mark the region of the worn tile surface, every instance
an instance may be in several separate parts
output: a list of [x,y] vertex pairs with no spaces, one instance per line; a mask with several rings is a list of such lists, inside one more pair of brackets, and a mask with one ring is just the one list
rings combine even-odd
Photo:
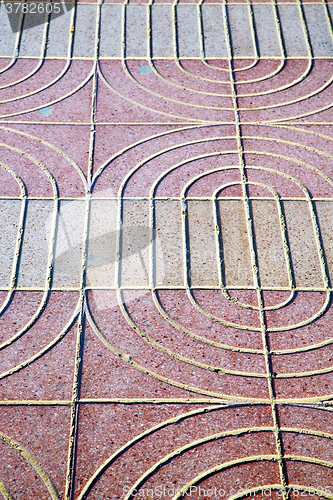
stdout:
[[333,266],[333,52],[333,1],[271,0],[200,1],[80,0],[74,3],[0,3],[0,496],[7,500],[206,499],[262,499],[333,498],[333,317],[332,294]]

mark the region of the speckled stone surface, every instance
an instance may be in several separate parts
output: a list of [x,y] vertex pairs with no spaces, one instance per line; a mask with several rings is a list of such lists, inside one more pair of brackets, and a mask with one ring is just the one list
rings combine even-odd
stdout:
[[[333,318],[332,295],[333,265],[333,149],[332,90],[333,74],[332,1],[265,0],[205,1],[80,0],[60,17],[51,12],[46,23],[27,29],[28,17],[21,16],[21,32],[12,33],[4,2],[0,8],[0,497],[6,500],[225,499],[255,498],[261,500],[332,499],[333,493]],[[53,2],[38,4],[40,9],[57,5]]]

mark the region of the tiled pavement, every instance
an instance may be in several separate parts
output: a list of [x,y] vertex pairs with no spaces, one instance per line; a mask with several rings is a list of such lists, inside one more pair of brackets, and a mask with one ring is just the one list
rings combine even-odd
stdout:
[[[250,496],[262,499],[333,498],[332,332],[333,200],[333,123],[332,114],[333,48],[332,27],[333,3],[282,0],[218,2],[106,2],[79,2],[57,18],[53,3],[38,4],[50,12],[34,27],[35,13],[20,14],[22,6],[0,4],[0,37],[0,285],[1,307],[0,496],[7,500],[94,500],[144,498],[238,499]],[[19,7],[19,15],[11,18],[17,29],[13,34],[6,10]]]

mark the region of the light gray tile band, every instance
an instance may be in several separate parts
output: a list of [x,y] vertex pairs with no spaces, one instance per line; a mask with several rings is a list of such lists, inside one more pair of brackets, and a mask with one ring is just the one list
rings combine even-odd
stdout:
[[[180,58],[201,58],[203,49],[205,58],[227,58],[227,47],[222,5],[179,5],[175,8],[171,5],[115,5],[105,4],[101,9],[100,44],[99,55],[103,58],[120,58],[123,54],[123,35],[125,18],[126,40],[125,53],[126,57],[141,58],[149,57],[148,33],[151,28],[151,53],[154,58],[174,58],[176,46]],[[238,4],[226,6],[233,56],[244,58],[254,58],[256,46],[259,56],[279,58],[282,54],[278,25],[280,23],[282,39],[287,57],[309,57],[308,38],[314,57],[333,57],[332,30],[325,6],[321,4],[303,4],[302,9],[300,5],[280,4],[274,9],[273,5],[252,5],[254,31],[252,27],[250,5]],[[74,35],[74,57],[85,58],[93,58],[96,44],[96,27],[97,5],[77,5]],[[67,57],[69,53],[69,43],[71,32],[71,10],[64,16],[51,20],[47,45],[47,57]],[[44,26],[38,26],[23,32],[18,56],[29,57],[38,57],[42,55]],[[11,31],[3,3],[0,10],[0,57],[12,57],[14,53],[16,37]],[[333,6],[329,6],[328,9],[332,17]]]

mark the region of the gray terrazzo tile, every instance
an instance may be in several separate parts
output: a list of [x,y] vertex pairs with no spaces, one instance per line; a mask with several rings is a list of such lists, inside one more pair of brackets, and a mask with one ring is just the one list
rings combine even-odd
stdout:
[[44,287],[47,274],[47,269],[52,222],[52,216],[54,204],[53,200],[29,200],[28,203],[21,257],[19,270],[18,287]]
[[93,5],[78,5],[77,10],[76,21],[75,26],[74,57],[87,57],[89,58],[94,57],[95,51],[96,22],[97,6]]
[[230,5],[227,10],[228,14],[232,51],[233,56],[248,57],[255,57],[255,52],[253,40],[253,36],[250,19],[249,10],[248,5]]
[[151,10],[152,12],[152,26],[153,56],[154,58],[165,57],[174,57],[175,53],[173,27],[172,6],[166,5],[153,5]]
[[191,286],[219,286],[216,246],[215,226],[212,208],[212,202],[209,200],[199,200],[201,201],[188,200],[188,207],[189,248],[191,272]]
[[281,229],[277,205],[275,200],[252,200],[251,203],[255,232],[255,242],[259,268],[260,278],[260,283],[262,287],[271,286],[289,287],[289,283],[288,274],[284,251]]
[[218,5],[202,5],[202,15],[203,27],[205,58],[213,58],[218,57],[227,58],[228,56],[226,40],[222,7]]
[[147,57],[148,53],[148,48],[147,44],[148,40],[147,33],[147,8],[143,5],[129,5],[126,9],[126,57]]
[[149,233],[149,202],[142,200],[125,200],[123,203],[123,229],[122,252],[123,257],[122,262],[121,282],[122,286],[148,286],[149,280],[149,246],[150,242]]
[[244,202],[241,200],[221,200],[219,203],[221,226],[221,231],[223,246],[222,250],[223,254],[223,259],[225,279],[226,286],[253,286],[253,280],[252,267],[249,246],[249,239],[246,224],[244,208]]
[[69,11],[59,17],[53,18],[51,13],[51,19],[49,31],[49,38],[47,52],[47,57],[67,57],[68,55],[70,38],[71,34],[70,32],[73,13],[73,11]]
[[257,41],[260,57],[280,57],[282,54],[281,45],[278,34],[276,19],[272,5],[253,5],[254,22]]
[[316,201],[315,205],[319,220],[320,231],[322,237],[325,254],[326,263],[328,271],[331,281],[333,280],[333,234],[332,230],[333,224],[333,202],[329,201]]
[[306,43],[306,41],[301,19],[299,6],[295,5],[279,5],[278,10],[281,24],[281,28],[287,57],[309,57],[309,52]]
[[103,5],[102,9],[101,18],[100,45],[100,57],[121,57],[122,51],[122,45],[123,13],[123,7],[120,5]]
[[84,229],[84,225],[85,209],[86,205],[84,201],[80,200],[61,201],[58,221],[57,238],[55,253],[54,273],[53,286],[62,288],[79,286],[81,273],[82,262],[82,249]]
[[45,34],[46,24],[42,24],[25,30],[23,24],[23,29],[22,36],[19,53],[20,56],[39,57],[43,55],[43,41]]
[[[197,6],[184,4],[176,6],[177,20],[177,43],[180,57],[191,58],[201,58],[200,30],[202,30],[205,54],[205,58],[228,58],[222,6],[205,4],[201,7],[202,17],[201,25]],[[154,58],[175,57],[175,44],[173,24],[173,7],[169,5],[151,5],[151,18],[152,54]],[[234,57],[251,58],[255,56],[255,50],[248,5],[240,4],[227,5],[227,11],[232,48]],[[279,4],[277,11],[280,22],[283,41],[287,57],[309,57],[305,35],[298,5]],[[122,57],[123,6],[105,4],[101,8],[100,57],[107,58]],[[281,57],[281,49],[273,6],[253,4],[254,25],[258,49],[260,57]],[[126,57],[148,57],[148,7],[144,5],[126,5]],[[304,4],[303,7],[314,57],[330,57],[333,53],[333,43],[328,19],[323,5]],[[74,39],[74,57],[82,57],[93,58],[95,54],[97,5],[77,5]],[[73,11],[69,11],[62,16],[51,20],[47,45],[47,57],[68,57],[71,19]],[[39,57],[43,50],[44,24],[23,31],[19,55],[25,57]],[[0,56],[12,57],[17,34],[12,33],[5,8],[0,11]],[[333,7],[328,6],[329,10],[333,16]]]
[[307,24],[311,46],[315,57],[326,57],[324,56],[333,57],[333,41],[324,5],[316,5],[304,5],[303,7]]
[[6,11],[2,3],[0,6],[0,28],[1,26],[0,33],[0,56],[12,57],[14,53],[17,34],[12,32],[12,31]]
[[177,8],[177,18],[178,40],[179,57],[200,57],[201,53],[200,51],[199,34],[199,24],[197,7],[192,5],[179,5]]
[[87,283],[91,286],[114,286],[115,281],[116,244],[118,235],[117,228],[117,210],[118,202],[115,200],[100,200],[96,199],[91,201],[91,210],[89,232],[88,259],[87,270]]
[[6,287],[10,286],[11,273],[10,271],[13,265],[16,246],[21,209],[21,200],[0,200],[0,253],[1,257],[0,278],[0,286]]
[[[166,285],[181,286],[184,284],[183,265],[183,249],[182,226],[181,201],[176,200],[155,200],[155,206],[156,234],[159,240],[163,261],[163,269],[161,265],[156,266],[156,283]],[[157,260],[161,261],[159,255]]]
[[324,285],[320,265],[315,237],[310,213],[307,201],[284,201],[283,204],[285,213],[287,229],[290,247],[296,286],[302,286],[307,287],[316,286],[321,287]]

